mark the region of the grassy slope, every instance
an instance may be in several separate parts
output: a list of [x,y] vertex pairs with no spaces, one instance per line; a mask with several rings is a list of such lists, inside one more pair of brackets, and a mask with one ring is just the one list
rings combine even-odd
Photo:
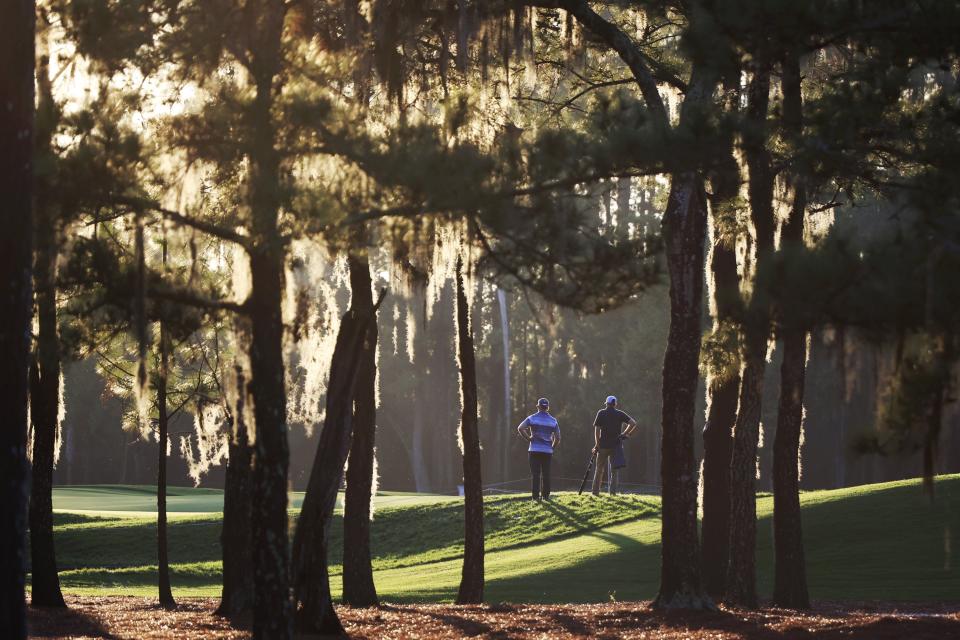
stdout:
[[[562,493],[554,503],[539,505],[508,496],[487,499],[487,597],[488,601],[575,602],[650,598],[655,594],[659,573],[659,534],[658,503],[653,499],[624,498],[595,500]],[[922,496],[916,480],[802,495],[810,589],[815,598],[924,600],[957,599],[960,576],[952,550],[960,548],[960,475],[939,480],[934,503]],[[462,504],[458,501],[388,496],[377,501],[400,502],[402,506],[379,506],[373,526],[374,565],[379,592],[387,600],[451,600],[459,583]],[[90,519],[83,514],[56,514],[58,558],[66,591],[153,594],[155,581],[154,550],[155,530],[151,520],[143,518]],[[175,591],[182,595],[217,595],[219,591],[219,515],[183,517],[171,524],[170,539]],[[772,498],[758,499],[760,592],[769,593],[772,580],[771,520]],[[340,527],[334,524],[333,563],[339,563]],[[339,590],[339,576],[334,575],[332,588]]]

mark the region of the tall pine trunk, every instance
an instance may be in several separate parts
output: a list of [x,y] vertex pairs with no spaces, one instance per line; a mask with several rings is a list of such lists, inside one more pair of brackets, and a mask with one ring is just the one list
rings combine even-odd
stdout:
[[[709,412],[703,432],[704,451],[703,455],[702,536],[702,571],[705,589],[710,596],[719,598],[723,596],[727,570],[729,547],[730,467],[740,382],[739,360],[710,363],[717,369],[710,372],[707,388]],[[729,209],[739,192],[739,169],[731,153],[712,179],[714,196],[711,203],[712,247],[710,259],[714,338],[719,342],[712,348],[724,350],[724,359],[732,357],[727,339],[732,331],[733,318],[739,299],[739,276],[737,271],[736,238],[732,228]]]
[[775,605],[789,608],[806,609],[810,607],[806,576],[799,495],[799,447],[802,423],[805,368],[807,352],[806,336],[803,331],[791,330],[783,336],[784,359],[781,365],[781,384],[777,430],[774,442],[774,470],[773,475],[774,497],[774,531],[775,571],[773,600]]
[[[755,289],[749,302],[743,327],[742,350],[743,366],[738,413],[735,427],[731,471],[730,554],[725,597],[728,603],[751,607],[757,606],[755,549],[756,545],[756,506],[755,487],[762,398],[767,346],[770,330],[770,312],[767,296]],[[774,179],[769,152],[766,148],[765,123],[769,104],[770,68],[760,61],[750,82],[747,108],[750,127],[744,134],[745,155],[749,171],[749,198],[751,217],[755,229],[756,254],[755,273],[763,271],[773,249],[774,227],[773,195]]]
[[481,453],[479,435],[475,353],[469,305],[464,287],[463,260],[459,255],[456,264],[456,307],[458,350],[462,399],[461,432],[463,463],[465,530],[464,559],[461,580],[456,600],[457,604],[481,603],[483,599],[484,583],[484,533],[481,467]]
[[[774,547],[775,551],[774,604],[787,608],[808,609],[810,605],[806,576],[799,495],[799,470],[807,348],[807,337],[804,329],[787,325],[782,336],[784,353],[781,368],[781,381],[777,428],[774,444],[773,484],[774,488]],[[784,101],[783,110],[783,123],[787,134],[798,140],[802,133],[802,100],[799,58],[795,51],[789,51],[783,62],[782,79]],[[789,218],[782,232],[782,246],[784,250],[802,250],[807,197],[804,177],[792,175],[794,198]]]
[[56,301],[56,231],[48,206],[38,206],[36,217],[37,226],[34,270],[36,282],[36,307],[38,319],[37,354],[31,373],[30,403],[34,437],[33,444],[31,497],[29,509],[31,564],[31,602],[33,606],[64,607],[65,603],[61,591],[55,557],[52,512],[52,483],[58,425],[59,402],[60,362]]
[[[355,607],[371,607],[379,604],[373,577],[370,546],[370,523],[373,477],[375,470],[376,386],[377,323],[374,318],[370,323],[360,354],[360,361],[353,393],[352,441],[347,465],[344,510],[343,585],[343,602]],[[355,265],[357,282],[353,293],[357,307],[372,307],[372,282],[367,261],[357,260]]]
[[[31,378],[30,404],[33,429],[32,481],[29,511],[31,562],[31,602],[33,606],[65,607],[59,580],[55,555],[52,512],[52,495],[53,473],[59,427],[61,362],[57,312],[56,290],[58,249],[60,242],[58,222],[49,197],[50,190],[44,176],[37,176],[40,183],[36,194],[34,274],[37,321],[36,352]],[[49,153],[55,110],[46,56],[41,56],[38,67],[37,80],[39,98],[38,111],[42,115],[37,124],[37,154]]]
[[[653,606],[660,608],[710,608],[714,605],[702,590],[697,518],[697,472],[694,456],[694,413],[699,374],[704,253],[707,217],[707,208],[703,177],[697,172],[673,174],[669,197],[662,223],[670,285],[670,325],[663,367],[661,441],[662,519],[661,584]],[[687,96],[681,109],[681,121],[710,102],[716,82],[704,69],[695,66]]]
[[692,173],[674,176],[663,224],[670,284],[671,312],[667,346],[663,364],[661,467],[662,497],[662,560],[660,589],[654,604],[664,608],[701,608],[705,606],[700,576],[697,522],[697,475],[694,458],[693,428],[695,399],[697,388],[701,330],[700,324],[703,277],[703,247],[707,214],[703,181],[699,175]]
[[254,474],[252,507],[255,595],[253,633],[255,639],[284,640],[292,636],[292,602],[290,596],[287,500],[289,454],[283,344],[282,298],[286,250],[278,222],[282,191],[279,154],[275,146],[276,135],[273,111],[275,83],[281,64],[280,44],[285,12],[283,3],[264,3],[253,10],[260,13],[255,42],[251,43],[255,96],[247,112],[248,128],[252,133],[249,143],[249,201],[252,231],[252,246],[250,251],[251,293],[248,301],[252,333],[250,361],[256,435],[254,446]]
[[231,617],[242,616],[252,611],[254,599],[253,580],[251,503],[252,487],[251,449],[244,415],[247,393],[245,377],[241,366],[236,366],[237,401],[232,410],[233,433],[228,446],[228,457],[225,481],[223,522],[221,536],[223,567],[221,602],[216,612],[220,615]]
[[[167,402],[170,358],[169,343],[165,319],[160,319],[160,338],[159,342],[160,370],[157,379],[156,400],[157,398],[159,443],[158,452],[157,494],[157,533],[159,602],[164,608],[171,609],[177,607],[171,590],[168,550],[167,509],[167,463],[169,439],[169,418]],[[163,245],[164,261],[166,263],[166,244]]]
[[330,636],[344,636],[345,632],[334,609],[330,590],[327,557],[329,527],[351,441],[354,388],[370,323],[374,321],[378,305],[370,305],[370,277],[367,263],[351,256],[349,262],[353,295],[350,308],[342,319],[331,363],[327,394],[325,419],[294,536],[292,568],[297,630],[303,633],[317,633]]
[[29,484],[27,453],[27,414],[32,295],[33,153],[34,101],[34,46],[35,4],[33,0],[14,0],[5,4],[0,25],[0,60],[3,64],[0,76],[0,103],[5,107],[0,123],[0,229],[0,309],[0,354],[3,364],[0,368],[0,477],[0,626],[7,638],[18,640],[26,637],[25,577],[27,561],[26,537]]
[[252,327],[251,370],[256,436],[253,451],[253,495],[252,506],[255,602],[253,635],[256,639],[289,638],[292,633],[292,605],[289,594],[287,497],[289,448],[287,440],[286,403],[282,346],[283,332],[280,301],[283,284],[283,260],[274,252],[255,252],[251,257],[252,291],[250,302],[250,314]]

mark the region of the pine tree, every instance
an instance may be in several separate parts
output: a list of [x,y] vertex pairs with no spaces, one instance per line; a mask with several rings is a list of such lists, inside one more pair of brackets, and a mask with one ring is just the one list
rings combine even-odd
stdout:
[[475,353],[471,313],[465,290],[465,267],[462,255],[457,255],[455,269],[457,345],[462,400],[461,429],[461,439],[463,454],[465,529],[464,559],[461,580],[456,600],[457,604],[474,604],[482,602],[484,585],[484,533],[479,426]]
[[31,600],[33,606],[66,607],[61,591],[54,547],[52,501],[53,469],[58,453],[60,420],[61,350],[58,327],[57,266],[63,240],[63,221],[59,203],[56,199],[56,162],[51,143],[60,117],[59,108],[53,98],[48,57],[44,55],[38,60],[37,85],[39,89],[36,155],[42,159],[42,169],[37,172],[37,195],[35,200],[34,269],[36,317],[38,328],[31,371],[30,398],[33,436],[32,475],[30,506]]

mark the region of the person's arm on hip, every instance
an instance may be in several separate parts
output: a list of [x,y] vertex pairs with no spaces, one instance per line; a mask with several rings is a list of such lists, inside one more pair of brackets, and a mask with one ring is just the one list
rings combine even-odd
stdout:
[[518,425],[517,430],[519,435],[529,441],[532,441],[532,429],[529,422],[529,418],[527,418]]

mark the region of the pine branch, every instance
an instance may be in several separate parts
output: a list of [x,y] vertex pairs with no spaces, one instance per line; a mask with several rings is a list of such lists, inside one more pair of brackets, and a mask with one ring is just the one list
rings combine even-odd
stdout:
[[252,245],[251,238],[209,222],[190,217],[179,212],[163,207],[156,202],[148,199],[125,196],[113,196],[112,200],[114,204],[124,205],[135,209],[151,211],[158,213],[164,218],[226,241],[236,243],[250,252]]
[[147,292],[148,297],[202,309],[222,311],[229,311],[240,314],[248,314],[248,306],[246,302],[240,303],[233,301],[212,299],[192,292],[188,290],[169,288],[158,288],[154,286],[149,288]]
[[526,0],[525,4],[542,8],[564,9],[572,14],[583,26],[613,49],[630,69],[649,109],[658,123],[665,128],[669,126],[669,119],[666,107],[657,87],[657,81],[650,67],[651,59],[643,53],[634,41],[616,25],[608,21],[594,11],[585,0]]

